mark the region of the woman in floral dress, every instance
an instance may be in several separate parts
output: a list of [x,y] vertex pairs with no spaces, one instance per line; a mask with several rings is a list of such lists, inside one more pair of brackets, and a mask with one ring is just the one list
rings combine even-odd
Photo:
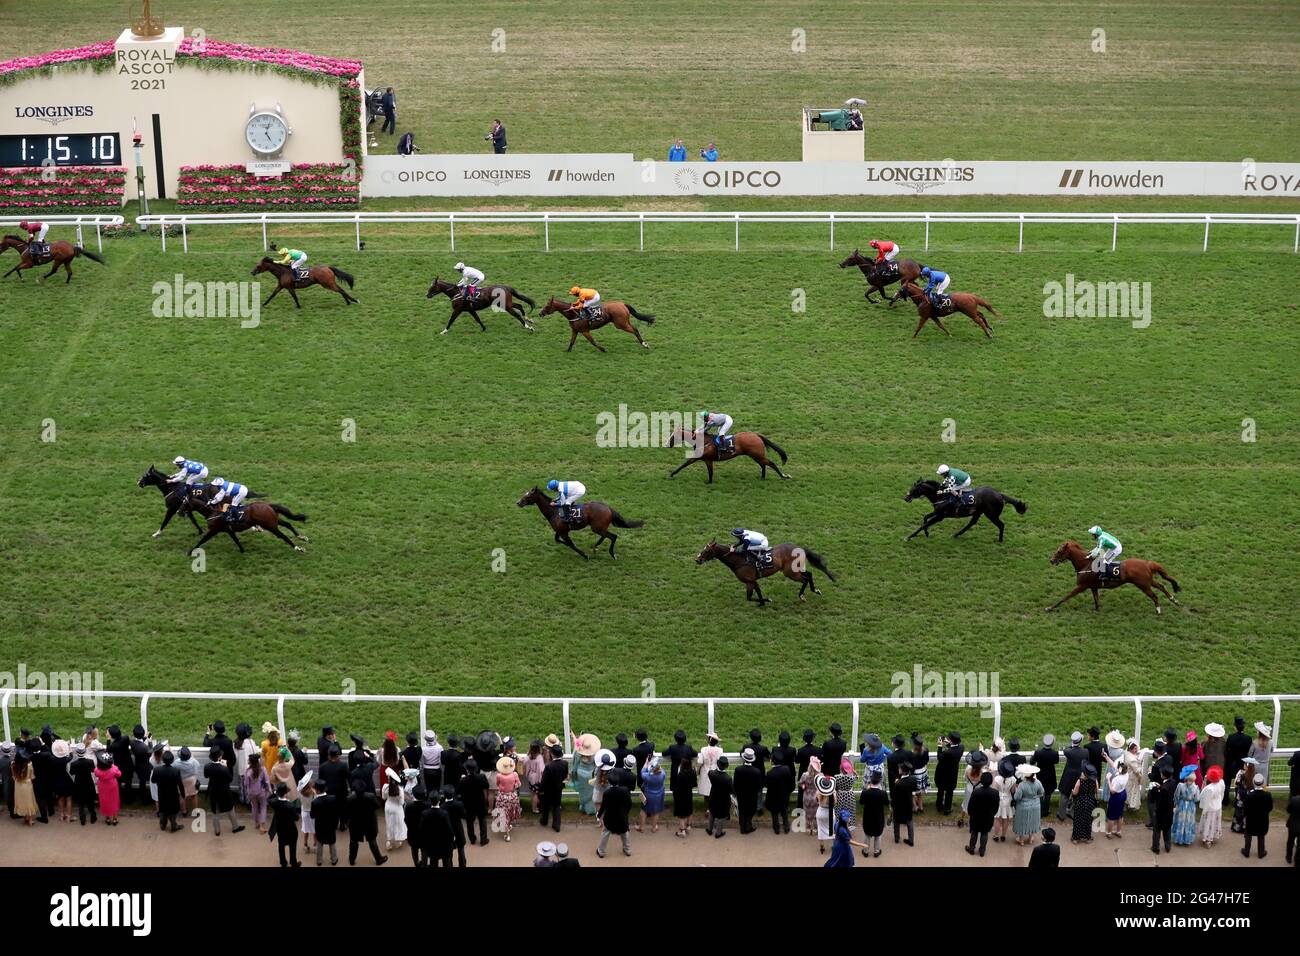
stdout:
[[1194,778],[1198,771],[1196,766],[1185,764],[1180,773],[1180,782],[1175,792],[1176,807],[1172,829],[1172,838],[1174,843],[1183,846],[1190,846],[1195,842],[1197,833],[1196,818],[1199,801],[1199,789],[1196,785]]

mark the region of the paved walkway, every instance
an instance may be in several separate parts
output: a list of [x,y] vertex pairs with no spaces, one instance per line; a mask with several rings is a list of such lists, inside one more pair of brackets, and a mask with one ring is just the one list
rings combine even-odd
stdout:
[[[233,836],[225,826],[221,837],[188,829],[174,834],[160,832],[154,817],[125,810],[116,829],[56,821],[31,827],[0,817],[0,865],[117,866],[274,866],[279,862],[274,845],[250,828]],[[623,857],[617,838],[611,838],[605,861],[595,857],[600,832],[592,820],[567,817],[560,837],[584,866],[819,866],[825,861],[812,837],[804,832],[775,836],[763,816],[757,833],[741,836],[733,818],[723,839],[713,839],[698,827],[685,839],[676,838],[671,823],[656,833],[631,833],[633,857]],[[1213,848],[1175,846],[1171,853],[1154,856],[1150,851],[1150,832],[1140,824],[1129,826],[1122,840],[1108,840],[1099,835],[1091,845],[1070,845],[1067,835],[1062,850],[1062,866],[1185,867],[1285,866],[1285,826],[1275,826],[1269,835],[1269,857],[1247,861],[1240,854],[1241,838],[1225,831],[1225,840]],[[916,829],[916,846],[895,845],[887,832],[880,859],[856,859],[858,866],[1025,866],[1031,850],[1008,843],[990,843],[986,858],[971,857],[962,850],[969,835],[953,823],[922,822]],[[525,817],[513,832],[510,843],[493,834],[488,848],[467,847],[469,866],[522,866],[530,864],[538,841],[557,837]],[[412,866],[408,848],[392,851],[389,866]],[[374,866],[363,845],[357,866]],[[340,866],[346,866],[347,841],[343,842]]]

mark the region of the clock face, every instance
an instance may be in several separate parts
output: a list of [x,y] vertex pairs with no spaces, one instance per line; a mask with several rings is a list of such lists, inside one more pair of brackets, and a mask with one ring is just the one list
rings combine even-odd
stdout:
[[264,155],[273,155],[281,151],[285,144],[290,131],[284,120],[279,114],[272,112],[258,112],[250,116],[246,124],[245,137],[248,144],[254,152]]

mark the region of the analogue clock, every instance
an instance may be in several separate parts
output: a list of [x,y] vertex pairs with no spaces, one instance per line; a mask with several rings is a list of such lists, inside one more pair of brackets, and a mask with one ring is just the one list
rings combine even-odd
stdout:
[[245,139],[250,148],[259,155],[272,156],[280,153],[292,131],[278,110],[253,111],[249,116],[245,126]]

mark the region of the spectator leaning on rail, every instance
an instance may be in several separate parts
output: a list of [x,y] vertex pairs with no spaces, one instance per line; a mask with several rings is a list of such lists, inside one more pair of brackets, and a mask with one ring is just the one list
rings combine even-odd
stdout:
[[687,151],[680,137],[670,148],[668,154],[668,162],[685,162],[687,158]]

